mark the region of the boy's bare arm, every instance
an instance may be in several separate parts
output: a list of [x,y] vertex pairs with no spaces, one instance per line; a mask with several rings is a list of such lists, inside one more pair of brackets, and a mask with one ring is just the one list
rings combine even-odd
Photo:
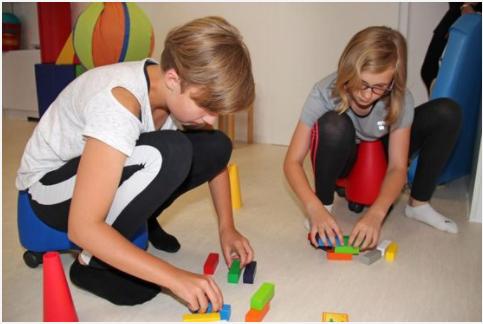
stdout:
[[247,239],[236,230],[233,217],[231,202],[229,177],[228,174],[228,170],[225,168],[208,183],[219,222],[219,234],[224,256],[227,264],[230,265],[235,254],[240,258],[241,264],[242,267],[253,260],[254,253]]

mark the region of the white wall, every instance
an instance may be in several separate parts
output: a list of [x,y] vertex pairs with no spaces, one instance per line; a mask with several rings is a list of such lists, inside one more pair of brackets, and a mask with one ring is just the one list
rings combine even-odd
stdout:
[[[257,97],[255,104],[255,142],[278,144],[288,144],[304,101],[312,85],[323,76],[335,70],[338,58],[345,44],[356,31],[372,24],[382,24],[397,28],[398,16],[398,3],[392,3],[225,3],[139,3],[140,7],[144,9],[153,22],[156,38],[154,57],[159,57],[162,47],[162,41],[169,30],[173,27],[194,18],[209,15],[221,15],[240,29],[251,52],[256,83]],[[239,122],[236,129],[244,129],[244,124]]]
[[[159,58],[162,48],[162,42],[170,29],[191,19],[207,15],[220,15],[225,17],[240,29],[251,52],[257,89],[257,96],[255,110],[255,142],[287,145],[299,116],[301,108],[310,89],[315,82],[327,74],[335,70],[338,58],[348,40],[355,32],[369,25],[387,25],[394,28],[401,27],[401,32],[407,36],[409,52],[409,63],[408,84],[418,104],[427,100],[427,95],[419,74],[420,69],[432,32],[449,6],[445,3],[273,3],[162,3],[142,2],[138,4],[152,20],[156,41],[153,57]],[[38,42],[36,3],[16,3],[5,6],[21,18],[23,24],[25,48],[33,48]],[[241,113],[237,118],[237,138],[245,139],[245,114]],[[87,3],[72,3],[73,20],[86,7]],[[400,18],[408,20],[400,22]]]

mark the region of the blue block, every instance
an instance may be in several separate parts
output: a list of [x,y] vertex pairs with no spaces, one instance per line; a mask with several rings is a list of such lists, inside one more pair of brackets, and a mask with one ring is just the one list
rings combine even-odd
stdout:
[[[481,14],[464,14],[450,28],[449,37],[447,45],[430,99],[443,98],[450,98],[458,103],[462,111],[463,119],[459,136],[451,155],[437,182],[439,184],[448,182],[471,173],[474,159],[476,140],[481,137],[481,96],[482,78],[481,74],[482,46],[481,40],[482,36]],[[412,161],[408,174],[408,182],[413,183],[418,161],[417,157]]]
[[229,304],[223,304],[222,310],[220,312],[220,316],[221,320],[229,321],[231,316],[231,305]]
[[[220,311],[220,319],[223,320],[229,321],[229,320],[231,316],[231,305],[229,304],[224,304],[223,303],[222,308]],[[210,313],[213,311],[211,302],[209,302],[208,305],[206,312],[206,313]]]
[[[326,237],[326,239],[328,243],[327,245],[323,244],[323,243],[319,235],[317,234],[316,238],[318,243],[319,247],[326,248],[332,248],[333,246],[331,241]],[[342,245],[339,239],[338,240],[338,236],[335,236],[336,244],[337,246],[341,246]]]
[[243,278],[243,282],[246,283],[252,284],[254,283],[254,279],[256,272],[257,261],[253,261],[248,264],[245,267]]
[[63,89],[76,77],[75,69],[75,65],[38,64],[37,64],[35,66],[35,72],[37,93],[39,116],[40,118]]

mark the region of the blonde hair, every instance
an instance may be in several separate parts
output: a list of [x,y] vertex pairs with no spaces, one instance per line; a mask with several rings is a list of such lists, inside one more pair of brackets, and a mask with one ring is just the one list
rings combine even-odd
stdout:
[[345,48],[339,60],[337,79],[335,87],[332,94],[341,98],[341,101],[336,110],[340,113],[345,112],[349,107],[349,96],[348,89],[356,89],[360,88],[362,84],[361,77],[361,72],[381,73],[391,68],[395,69],[393,80],[393,86],[390,94],[381,99],[385,101],[388,111],[385,121],[389,124],[395,123],[400,113],[403,108],[407,74],[407,48],[405,39],[399,32],[388,27],[382,26],[373,26],[365,29],[354,35]]
[[161,67],[164,72],[173,68],[181,78],[181,90],[183,91],[189,86],[198,86],[200,90],[193,94],[192,98],[197,105],[213,112],[223,114],[234,112],[247,108],[253,103],[255,96],[255,88],[250,57],[248,49],[244,43],[238,29],[220,17],[204,17],[187,23],[171,30],[166,37],[164,49],[161,56]]

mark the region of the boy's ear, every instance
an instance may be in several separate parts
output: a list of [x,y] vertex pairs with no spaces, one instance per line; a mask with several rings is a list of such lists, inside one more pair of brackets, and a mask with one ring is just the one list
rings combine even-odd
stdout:
[[180,79],[177,73],[174,68],[172,68],[164,72],[164,81],[169,91],[173,91],[181,89],[180,88]]

